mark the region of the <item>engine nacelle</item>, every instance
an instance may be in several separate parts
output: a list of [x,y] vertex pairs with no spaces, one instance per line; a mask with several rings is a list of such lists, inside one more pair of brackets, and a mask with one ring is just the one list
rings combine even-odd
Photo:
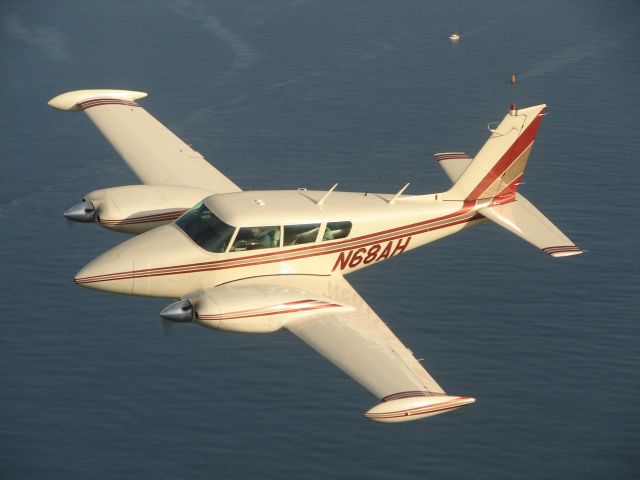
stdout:
[[[83,200],[83,204],[92,205],[95,212],[93,219],[100,225],[108,229],[127,233],[138,234],[171,222],[187,210],[206,197],[214,193],[208,190],[192,187],[164,185],[132,185],[96,190],[86,195]],[[88,221],[81,219],[77,221]]]
[[206,327],[226,331],[254,333],[268,333],[281,330],[287,322],[299,319],[303,316],[315,314],[317,310],[345,309],[345,307],[326,300],[311,296],[308,292],[275,285],[257,285],[223,285],[199,292],[189,299],[195,312],[194,321]]

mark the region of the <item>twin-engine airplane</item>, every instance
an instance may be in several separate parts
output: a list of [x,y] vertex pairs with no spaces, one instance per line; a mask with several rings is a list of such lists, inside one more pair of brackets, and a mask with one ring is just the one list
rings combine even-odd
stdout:
[[49,106],[65,111],[84,111],[144,184],[94,190],[64,214],[66,218],[81,222],[94,222],[111,230],[139,234],[97,257],[76,274],[75,284],[120,294],[180,298],[160,312],[163,322],[193,322],[212,329],[239,332],[275,332],[286,328],[382,400],[363,415],[378,422],[401,422],[440,414],[474,402],[474,398],[448,395],[344,278],[345,274],[380,262],[490,219],[555,258],[583,253],[559,229],[517,191],[545,109],[545,104],[518,110],[513,106],[474,158],[458,151],[434,155],[453,183],[451,189],[437,194],[403,195],[408,184],[394,194],[338,192],[335,185],[327,191],[294,190],[286,191],[243,191],[135,102],[147,93],[121,90],[82,90],[62,94],[50,100]]

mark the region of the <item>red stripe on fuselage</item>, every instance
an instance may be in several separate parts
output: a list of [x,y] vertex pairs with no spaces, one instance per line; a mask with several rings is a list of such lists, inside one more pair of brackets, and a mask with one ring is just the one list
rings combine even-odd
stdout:
[[[434,227],[428,227],[420,230],[403,233],[395,236],[372,240],[365,243],[354,243],[358,241],[379,236],[386,232],[393,232],[431,223],[455,216],[467,214],[471,207],[465,206],[456,214],[452,214],[428,221],[388,230],[329,245],[317,245],[303,248],[289,252],[277,252],[236,259],[228,259],[210,262],[203,262],[182,265],[159,267],[136,271],[127,271],[80,278],[75,280],[76,284],[92,283],[150,277],[180,274],[254,266],[275,262],[296,260],[316,256],[339,253],[344,251],[387,241],[391,241],[410,236],[437,230],[476,220],[484,219],[482,215],[477,214],[473,216]],[[321,249],[325,251],[301,254],[299,253]],[[273,257],[270,259],[263,260],[265,257]],[[467,202],[472,205],[476,202]],[[343,246],[348,243],[352,245]]]
[[[249,257],[202,262],[172,266],[158,267],[142,270],[139,272],[149,272],[180,268],[205,266],[231,263],[266,257],[283,256],[293,253],[311,250],[324,249],[331,250],[323,253],[337,253],[354,248],[365,246],[380,242],[398,239],[409,234],[401,235],[389,238],[387,237],[377,240],[372,240],[368,243],[358,244],[358,242],[396,232],[426,225],[469,213],[475,204],[475,202],[470,201],[464,203],[462,208],[454,213],[428,220],[369,234],[335,243],[327,242],[297,249],[286,252],[279,251],[254,255]],[[106,274],[88,277],[84,277],[84,279],[91,279],[123,274],[131,272],[115,272],[111,274]],[[349,246],[335,250],[333,248],[348,244],[354,244]],[[437,229],[456,224],[462,222],[457,222],[452,224],[448,224],[437,227]],[[477,218],[480,219],[485,217],[477,215],[470,220]],[[422,230],[417,232],[411,232],[411,234],[422,233],[426,230]],[[285,257],[284,260],[289,260],[291,257]]]

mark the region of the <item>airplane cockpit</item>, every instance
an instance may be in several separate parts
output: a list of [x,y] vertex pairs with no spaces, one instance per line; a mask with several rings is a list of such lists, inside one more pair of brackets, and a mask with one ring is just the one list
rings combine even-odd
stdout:
[[214,253],[221,253],[225,252],[235,231],[235,228],[225,223],[214,215],[203,202],[201,202],[186,212],[175,221],[176,225],[199,246],[204,249]]
[[227,224],[215,215],[204,202],[200,202],[176,220],[176,225],[200,247],[213,253],[237,252],[241,251],[285,247],[339,239],[347,237],[351,230],[352,225],[350,221],[304,223],[287,225],[249,226],[236,227]]

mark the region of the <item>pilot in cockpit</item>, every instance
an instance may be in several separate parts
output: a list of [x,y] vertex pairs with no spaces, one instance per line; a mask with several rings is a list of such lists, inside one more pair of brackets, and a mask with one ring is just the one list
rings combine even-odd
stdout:
[[270,226],[268,227],[250,227],[240,228],[231,251],[240,251],[267,248],[280,247],[280,226]]
[[259,246],[254,246],[254,248],[268,248],[273,246],[273,239],[270,233],[267,229],[261,229],[257,227],[253,227],[250,231],[253,242],[249,241],[248,244],[254,244],[258,242]]

